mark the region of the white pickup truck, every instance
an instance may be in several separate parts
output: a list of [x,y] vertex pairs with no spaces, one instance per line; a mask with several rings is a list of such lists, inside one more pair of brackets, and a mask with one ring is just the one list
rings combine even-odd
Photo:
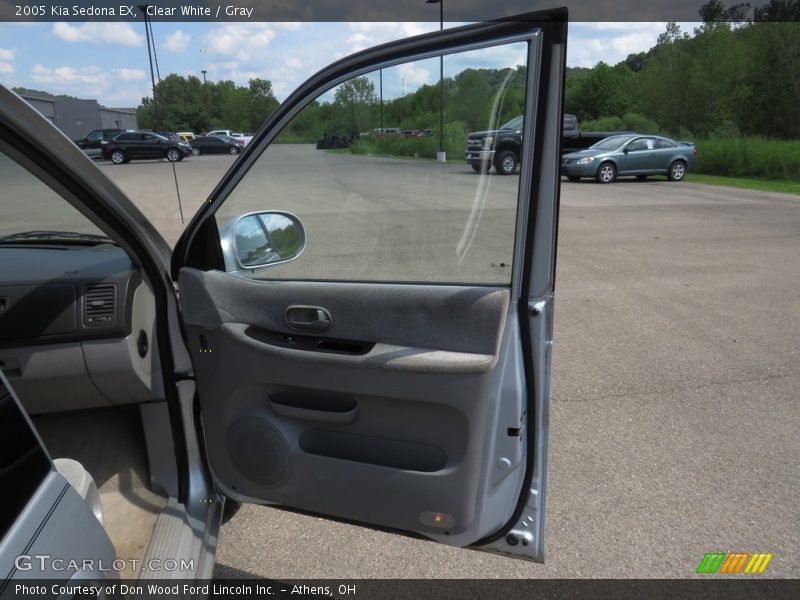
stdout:
[[234,138],[242,141],[246,147],[253,138],[253,136],[249,134],[232,132],[231,130],[213,130],[206,135],[211,136],[218,136],[222,135]]

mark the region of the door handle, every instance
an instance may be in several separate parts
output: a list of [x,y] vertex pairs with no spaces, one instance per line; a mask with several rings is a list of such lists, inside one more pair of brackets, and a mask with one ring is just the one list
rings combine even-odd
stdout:
[[284,315],[284,319],[288,327],[299,330],[321,332],[329,329],[332,323],[332,318],[328,310],[322,307],[312,306],[294,305],[287,308]]

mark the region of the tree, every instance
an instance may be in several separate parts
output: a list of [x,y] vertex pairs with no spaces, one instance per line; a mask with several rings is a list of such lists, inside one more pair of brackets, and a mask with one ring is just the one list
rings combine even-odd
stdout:
[[604,116],[621,116],[627,111],[630,103],[627,81],[631,76],[630,70],[623,64],[617,67],[612,67],[601,61],[591,72],[577,82],[569,91],[566,104],[567,111],[576,114],[583,120],[594,119]]
[[334,95],[334,105],[342,111],[339,116],[341,124],[345,130],[339,133],[350,134],[355,134],[372,128],[372,109],[379,101],[374,85],[366,76],[351,79],[338,86]]
[[261,78],[249,79],[249,87],[248,91],[250,106],[248,118],[249,124],[245,129],[249,131],[256,131],[261,125],[278,106],[279,104],[272,91],[272,85],[270,81]]
[[174,131],[189,130],[199,132],[217,128],[225,128],[243,131],[255,131],[278,106],[278,102],[273,93],[271,81],[259,78],[250,79],[248,87],[242,87],[229,80],[203,83],[198,77],[170,74],[156,84],[156,103],[150,98],[143,98],[136,112],[140,126],[144,128]]

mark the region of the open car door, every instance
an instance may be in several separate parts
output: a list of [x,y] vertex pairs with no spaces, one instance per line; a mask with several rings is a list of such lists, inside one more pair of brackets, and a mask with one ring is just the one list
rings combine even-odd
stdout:
[[[340,60],[308,80],[273,114],[194,219],[174,250],[172,274],[178,285],[185,337],[191,354],[209,467],[219,491],[238,501],[280,505],[327,516],[415,533],[455,546],[479,548],[542,561],[554,279],[559,185],[559,152],[566,45],[566,10],[557,10],[447,30],[383,45]],[[464,160],[467,134],[477,130],[489,132],[522,113],[519,174],[503,177],[473,170]],[[488,161],[509,159],[502,147],[493,148],[488,133],[482,141]],[[384,132],[400,125],[415,129],[404,135]],[[447,162],[431,160],[440,150],[448,150]],[[444,131],[437,129],[443,103]]]

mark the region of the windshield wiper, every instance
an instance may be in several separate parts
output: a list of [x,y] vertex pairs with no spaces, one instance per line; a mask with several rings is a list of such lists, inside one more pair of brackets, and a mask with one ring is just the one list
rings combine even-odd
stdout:
[[90,234],[74,232],[60,231],[28,231],[0,236],[0,244],[10,245],[17,244],[64,244],[69,245],[92,246],[103,244],[112,244],[117,245],[115,241],[103,235]]

